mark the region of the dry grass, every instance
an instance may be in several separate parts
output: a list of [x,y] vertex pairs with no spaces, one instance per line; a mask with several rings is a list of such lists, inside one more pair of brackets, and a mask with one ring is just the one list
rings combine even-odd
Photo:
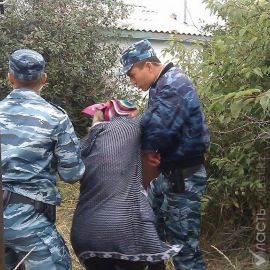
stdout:
[[66,184],[62,182],[59,182],[59,184],[63,201],[62,200],[62,204],[57,210],[57,224],[56,224],[59,231],[64,238],[66,242],[70,252],[72,259],[73,270],[83,270],[84,268],[80,265],[78,260],[75,254],[74,253],[70,243],[70,236],[69,238],[71,225],[74,210],[76,206],[76,202],[79,194],[79,183],[76,183],[73,185]]
[[[240,231],[233,231],[231,232],[225,228],[218,232],[218,231],[211,235],[211,238],[208,234],[206,239],[202,236],[201,242],[201,246],[207,266],[207,270],[257,270],[252,266],[251,255],[247,250],[248,238],[245,242],[246,232]],[[79,264],[78,260],[73,252],[70,242],[69,236],[72,218],[77,199],[79,192],[79,184],[77,183],[73,185],[62,183],[59,183],[63,200],[61,207],[58,207],[57,218],[57,225],[58,229],[66,241],[72,257],[73,270],[83,270],[84,268]],[[167,270],[173,270],[173,266],[170,260],[167,264]],[[215,248],[211,247],[212,244]]]

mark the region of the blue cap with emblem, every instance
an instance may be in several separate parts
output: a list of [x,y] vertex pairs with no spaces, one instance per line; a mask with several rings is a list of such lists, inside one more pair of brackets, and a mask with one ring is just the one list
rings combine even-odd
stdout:
[[120,61],[123,67],[121,71],[122,71],[122,74],[127,74],[128,72],[132,67],[135,63],[151,57],[156,56],[156,54],[151,44],[148,40],[145,39],[134,43],[127,48],[122,54]]
[[37,52],[33,50],[27,49],[21,49],[12,53],[9,57],[9,71],[15,78],[19,80],[30,81],[34,81],[39,79],[42,72],[44,72],[45,62],[43,56]]

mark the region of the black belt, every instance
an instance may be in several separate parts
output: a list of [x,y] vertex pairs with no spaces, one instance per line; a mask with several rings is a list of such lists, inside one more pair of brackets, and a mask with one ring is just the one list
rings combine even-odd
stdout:
[[162,171],[162,169],[166,170],[176,168],[187,169],[198,166],[203,165],[205,162],[204,156],[202,154],[201,156],[197,156],[190,158],[182,158],[178,160],[174,161],[162,161],[160,167]]
[[186,178],[190,176],[199,170],[200,168],[203,164],[199,164],[199,165],[194,166],[182,169],[180,169],[182,173],[184,178]]
[[35,210],[36,211],[41,214],[43,214],[47,217],[49,221],[54,223],[56,219],[56,207],[55,205],[51,205],[43,202],[37,201],[28,197],[15,193],[5,190],[3,192],[3,208],[5,209],[8,204],[17,204],[19,203],[33,205]]
[[184,179],[187,178],[192,175],[199,170],[202,164],[200,164],[198,165],[186,168],[182,169],[184,168],[175,167],[167,168],[166,169],[162,171],[163,175],[168,179],[171,186],[171,188],[172,192],[177,193],[181,193],[185,192],[185,184]]
[[8,204],[14,204],[19,203],[35,205],[35,200],[34,200],[30,198],[16,193],[10,192],[9,201],[8,199]]

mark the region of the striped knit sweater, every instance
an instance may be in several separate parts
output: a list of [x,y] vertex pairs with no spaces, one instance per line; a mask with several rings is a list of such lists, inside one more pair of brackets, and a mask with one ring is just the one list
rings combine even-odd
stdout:
[[166,259],[176,254],[180,251],[181,247],[177,246],[170,246],[162,242],[158,237],[154,223],[154,215],[148,200],[147,195],[142,186],[142,170],[140,144],[141,130],[141,117],[130,118],[128,117],[115,117],[112,121],[101,123],[93,127],[88,135],[83,141],[81,146],[82,150],[82,157],[86,167],[86,171],[81,181],[80,196],[74,216],[72,226],[71,239],[73,247],[81,262],[91,257],[113,258],[137,261],[158,261]]

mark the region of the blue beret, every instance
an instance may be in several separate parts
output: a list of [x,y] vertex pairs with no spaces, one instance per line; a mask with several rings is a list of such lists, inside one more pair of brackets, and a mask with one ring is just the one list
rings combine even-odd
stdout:
[[122,69],[122,73],[125,74],[130,70],[135,63],[140,61],[151,57],[156,56],[156,54],[151,44],[148,40],[145,39],[137,42],[129,46],[122,54],[120,61],[123,67]]
[[29,49],[21,49],[16,51],[9,56],[9,71],[15,78],[19,80],[30,81],[38,80],[39,79],[42,72],[44,72],[45,62],[43,56],[37,52]]

